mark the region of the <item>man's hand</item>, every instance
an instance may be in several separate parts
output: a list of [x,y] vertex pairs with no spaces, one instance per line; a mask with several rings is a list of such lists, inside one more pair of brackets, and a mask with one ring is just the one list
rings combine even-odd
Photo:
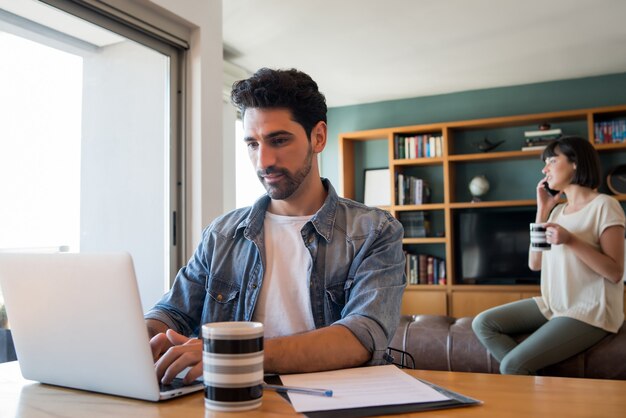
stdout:
[[157,377],[162,383],[169,384],[180,372],[189,367],[191,368],[183,380],[185,384],[189,384],[202,375],[202,340],[188,338],[170,329],[163,333],[155,335],[151,340],[150,343],[155,361],[155,366]]
[[170,342],[165,333],[158,333],[150,340],[150,344],[152,352],[153,360],[155,363],[173,344]]

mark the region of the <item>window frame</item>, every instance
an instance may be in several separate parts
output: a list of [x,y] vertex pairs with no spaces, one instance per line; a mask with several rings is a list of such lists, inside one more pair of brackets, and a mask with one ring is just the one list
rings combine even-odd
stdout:
[[169,103],[170,107],[169,180],[169,217],[168,221],[169,237],[169,286],[171,286],[178,270],[184,263],[183,258],[186,253],[186,203],[185,154],[185,121],[186,63],[189,42],[178,34],[167,31],[131,15],[118,8],[100,1],[86,0],[38,0],[44,3],[144,45],[169,57],[170,68]]

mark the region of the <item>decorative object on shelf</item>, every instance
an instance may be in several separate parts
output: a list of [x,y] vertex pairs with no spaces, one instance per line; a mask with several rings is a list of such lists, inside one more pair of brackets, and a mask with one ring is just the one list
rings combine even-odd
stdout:
[[539,130],[543,131],[547,131],[551,129],[551,125],[549,123],[545,122],[544,122],[540,125],[539,126]]
[[484,175],[477,175],[470,180],[469,186],[469,190],[472,196],[472,202],[481,202],[481,196],[484,196],[488,192],[490,187],[489,183],[487,179]]
[[506,141],[502,140],[501,140],[497,142],[493,143],[486,137],[480,142],[478,142],[474,144],[480,151],[485,152],[491,151]]
[[547,123],[543,123],[538,128],[538,130],[528,131],[524,131],[524,142],[521,149],[523,151],[542,150],[549,144],[562,136],[562,130],[559,128],[551,129],[551,125]]
[[384,168],[380,169],[366,169],[364,176],[364,204],[368,206],[387,206],[391,205],[390,178],[390,172],[389,168]]
[[611,192],[617,195],[622,195],[626,194],[626,165],[620,165],[610,170],[606,178],[607,185]]

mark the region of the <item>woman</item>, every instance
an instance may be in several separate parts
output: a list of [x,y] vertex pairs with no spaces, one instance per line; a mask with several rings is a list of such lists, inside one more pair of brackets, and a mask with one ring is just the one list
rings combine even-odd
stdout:
[[[541,296],[518,301],[490,309],[478,315],[474,320],[472,326],[480,341],[499,362],[501,374],[534,374],[540,369],[570,357],[587,349],[609,334],[617,332],[624,320],[623,291],[625,215],[621,205],[614,199],[597,191],[600,181],[599,157],[593,146],[587,141],[578,137],[564,137],[548,145],[542,155],[545,165],[542,171],[544,177],[536,186],[537,204],[536,223],[543,223],[546,227],[547,241],[552,245],[549,251],[529,251],[529,266],[531,270],[541,270]],[[566,195],[565,203],[559,203],[560,192],[553,196],[546,188],[546,184],[551,189],[560,191]],[[527,339],[518,344],[510,335],[531,333]]]

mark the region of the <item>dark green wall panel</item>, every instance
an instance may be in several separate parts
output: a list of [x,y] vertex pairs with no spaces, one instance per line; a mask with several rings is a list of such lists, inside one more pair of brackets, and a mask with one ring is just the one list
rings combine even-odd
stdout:
[[[321,158],[323,175],[331,180],[338,188],[338,137],[339,133],[379,128],[504,116],[626,104],[626,73],[619,74],[508,87],[488,89],[350,106],[330,108],[328,114],[328,144]],[[366,144],[363,150],[358,151],[365,156],[363,163],[357,169],[380,167],[380,145],[373,145],[377,148],[371,152]],[[362,193],[360,182],[357,186],[357,194]],[[535,181],[534,176],[530,176],[529,181]],[[518,166],[510,169],[517,170]]]

